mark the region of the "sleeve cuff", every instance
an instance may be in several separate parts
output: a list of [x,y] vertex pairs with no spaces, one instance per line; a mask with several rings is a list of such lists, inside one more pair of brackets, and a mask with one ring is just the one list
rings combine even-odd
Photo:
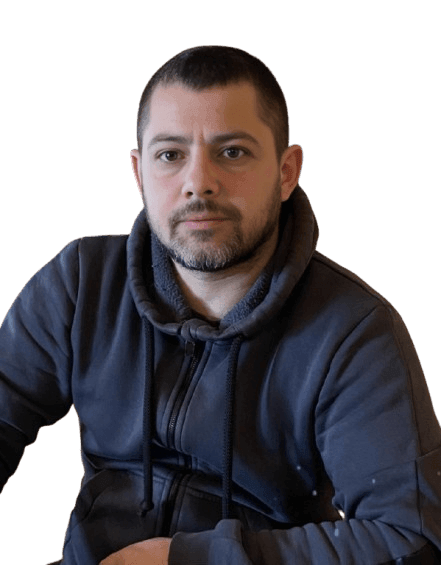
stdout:
[[169,559],[168,565],[252,565],[248,557],[242,544],[242,526],[239,520],[231,519],[224,519],[217,524],[214,530],[209,530],[197,533],[190,533],[178,532],[173,538],[170,546]]

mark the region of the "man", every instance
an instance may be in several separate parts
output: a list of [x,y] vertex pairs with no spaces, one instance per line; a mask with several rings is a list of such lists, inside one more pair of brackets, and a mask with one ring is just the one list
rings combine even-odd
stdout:
[[129,236],[86,238],[71,243],[29,282],[7,315],[0,333],[0,485],[15,471],[25,446],[34,440],[39,427],[59,420],[74,402],[81,424],[84,482],[67,531],[62,561],[63,565],[254,564],[441,563],[441,433],[413,345],[401,319],[389,303],[357,277],[315,251],[319,231],[307,197],[298,185],[303,153],[298,145],[288,147],[288,120],[283,93],[268,68],[242,50],[224,47],[201,47],[185,51],[167,62],[151,79],[141,99],[138,120],[138,148],[130,155],[144,207]]

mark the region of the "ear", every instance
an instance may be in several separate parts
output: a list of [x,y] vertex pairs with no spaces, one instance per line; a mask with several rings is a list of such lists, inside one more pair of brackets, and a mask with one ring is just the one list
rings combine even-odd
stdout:
[[143,198],[142,182],[142,178],[141,163],[142,159],[139,150],[135,149],[130,152],[132,165],[133,170],[138,187],[138,190]]
[[298,145],[293,145],[286,149],[282,156],[280,169],[281,181],[281,192],[282,202],[285,202],[289,198],[296,187],[299,179],[303,160],[303,153],[302,148]]

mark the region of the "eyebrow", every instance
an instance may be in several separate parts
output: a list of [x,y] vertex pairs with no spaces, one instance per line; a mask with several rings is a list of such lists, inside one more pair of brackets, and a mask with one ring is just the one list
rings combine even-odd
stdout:
[[[243,139],[249,141],[261,149],[261,144],[251,135],[244,131],[239,130],[221,134],[215,135],[208,141],[211,144],[221,143],[235,139]],[[183,136],[177,136],[164,133],[160,133],[153,137],[149,143],[147,148],[151,148],[152,146],[161,142],[171,142],[190,145],[194,139]]]

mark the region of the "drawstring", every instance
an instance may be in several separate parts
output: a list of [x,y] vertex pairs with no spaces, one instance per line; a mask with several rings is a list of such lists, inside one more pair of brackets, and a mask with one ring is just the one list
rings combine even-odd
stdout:
[[[144,499],[140,506],[139,515],[143,518],[154,506],[152,500],[152,486],[153,482],[152,471],[151,445],[152,433],[152,397],[154,366],[154,352],[153,329],[150,323],[144,318],[144,326],[146,345],[145,378],[143,421],[143,463],[144,485]],[[233,447],[234,417],[235,382],[239,351],[244,337],[240,335],[235,338],[231,346],[226,384],[226,407],[224,421],[223,463],[222,486],[223,490],[222,503],[222,519],[230,518],[232,491],[232,469]]]
[[152,496],[152,486],[153,482],[152,471],[151,444],[152,432],[152,421],[153,417],[152,410],[152,388],[154,369],[154,353],[153,330],[151,324],[144,318],[143,320],[146,344],[144,404],[143,411],[143,464],[144,486],[144,499],[140,506],[139,516],[144,517],[146,513],[153,509]]
[[240,335],[234,339],[230,352],[229,363],[226,384],[226,406],[224,422],[223,467],[222,485],[223,489],[222,506],[222,518],[227,520],[230,516],[231,508],[232,480],[232,466],[233,444],[234,418],[235,380],[237,369],[238,358],[240,347],[244,337]]

